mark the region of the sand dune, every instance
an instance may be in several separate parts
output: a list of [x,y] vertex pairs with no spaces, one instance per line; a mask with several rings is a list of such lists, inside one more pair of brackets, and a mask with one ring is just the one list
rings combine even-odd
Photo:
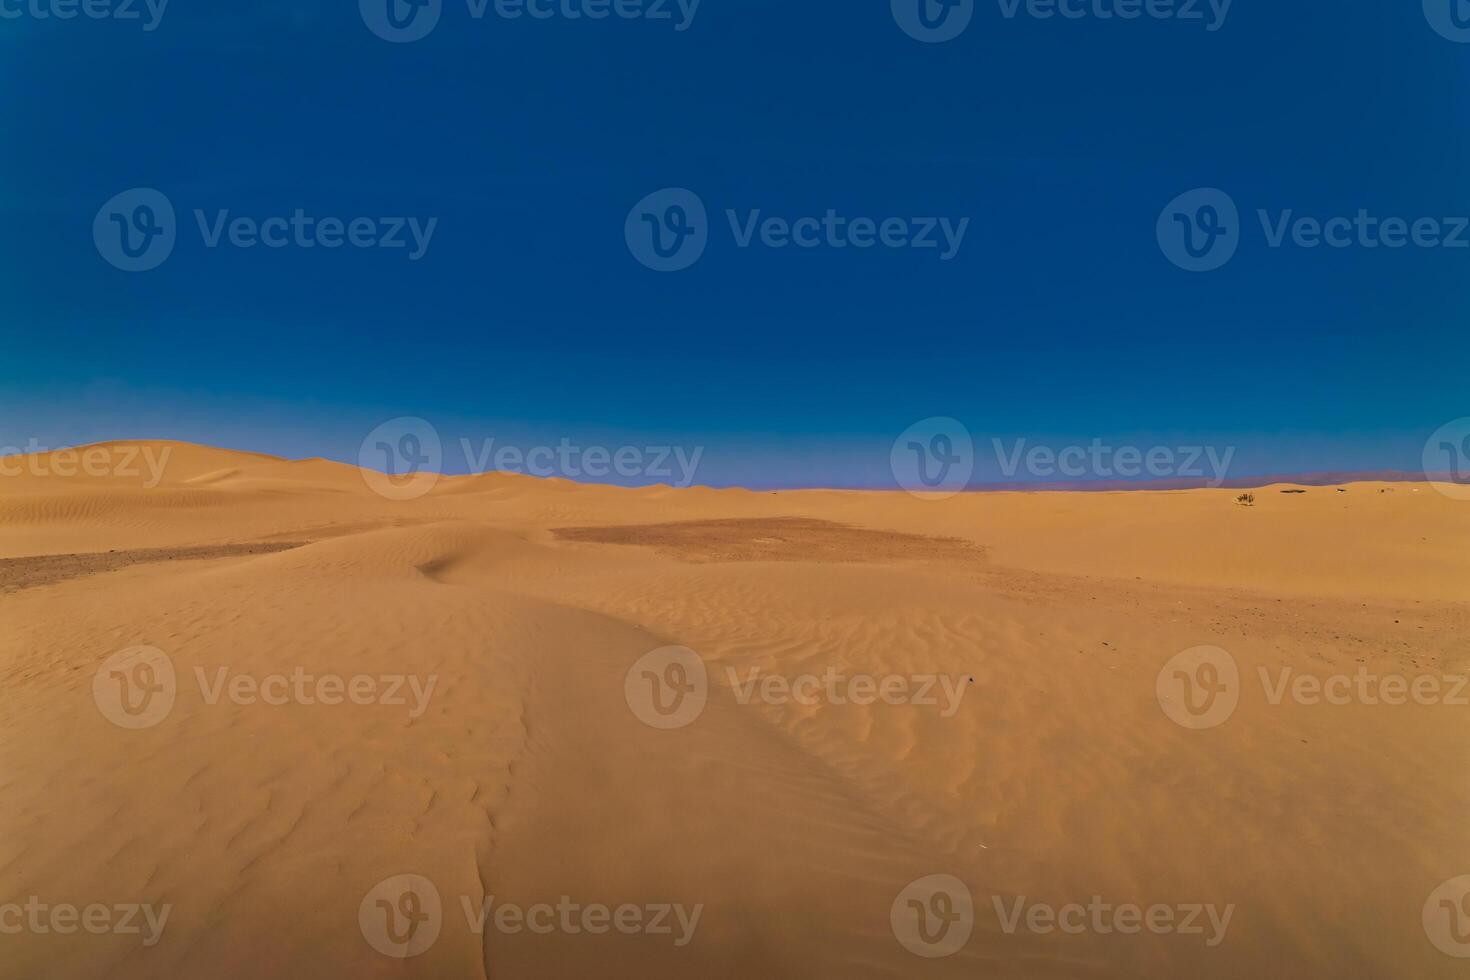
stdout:
[[[1470,508],[1423,485],[1356,484],[1289,495],[1258,489],[1255,507],[1236,506],[1236,490],[968,495],[935,502],[903,494],[620,489],[502,475],[444,478],[417,500],[384,500],[353,467],[161,442],[104,444],[94,460],[134,456],[137,472],[74,471],[54,455],[8,459],[0,496],[0,681],[9,695],[0,730],[0,904],[169,908],[162,929],[61,932],[50,918],[1,935],[3,977],[553,977],[558,976],[1461,977],[1470,921],[1454,879],[1470,873],[1470,710],[1453,680],[1470,672]],[[1292,679],[1358,677],[1437,681],[1435,700],[1385,705],[1352,688],[1343,703],[1315,703]],[[1217,647],[1235,672],[1201,712],[1184,682],[1218,679],[1177,654]],[[1173,924],[1124,932],[1129,903]],[[853,682],[891,680],[884,698]]]

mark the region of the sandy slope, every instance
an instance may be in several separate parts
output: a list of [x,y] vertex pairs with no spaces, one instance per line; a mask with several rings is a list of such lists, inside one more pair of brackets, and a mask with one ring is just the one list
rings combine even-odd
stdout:
[[[0,585],[0,903],[170,905],[168,922],[153,946],[134,933],[0,932],[0,977],[549,977],[553,976],[1462,977],[1466,963],[1432,946],[1420,914],[1434,889],[1470,868],[1470,706],[1269,703],[1257,670],[1440,677],[1470,673],[1470,508],[1425,486],[1360,484],[1293,495],[1257,490],[1254,508],[1234,506],[1235,491],[980,495],[933,502],[899,494],[611,489],[496,475],[443,480],[427,497],[398,503],[373,495],[354,468],[168,443],[103,446],[168,462],[155,473],[86,475],[31,458],[0,477],[0,560]],[[1013,903],[1086,904],[1095,895],[1109,903],[1234,906],[1222,942],[1205,935],[1006,931]],[[743,678],[828,672],[943,676],[962,694],[950,705],[741,702]],[[671,912],[672,934],[471,929],[485,895],[513,905],[701,906],[686,944]],[[1218,728],[1186,729],[1161,708],[1157,679],[1174,654],[1206,643],[1226,649],[1240,668],[1239,707]],[[708,669],[708,704],[692,724],[662,731],[639,720],[624,684],[635,661],[670,644],[695,650]],[[949,957],[920,958],[896,940],[890,908],[912,880],[954,875],[973,898],[973,935]],[[250,703],[209,692],[224,677],[413,675],[428,696],[405,703]],[[178,680],[173,708],[149,727],[124,729],[100,709],[93,683],[109,656],[140,644],[164,651]],[[433,944],[407,961],[376,952],[363,933],[386,915],[364,899],[380,880],[407,873],[432,881],[442,903]]]

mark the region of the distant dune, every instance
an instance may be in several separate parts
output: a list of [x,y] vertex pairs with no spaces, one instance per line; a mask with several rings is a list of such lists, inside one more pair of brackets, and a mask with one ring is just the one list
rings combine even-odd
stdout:
[[[1145,493],[978,493],[931,501],[903,493],[612,488],[502,474],[443,478],[416,499],[387,500],[358,468],[163,441],[92,446],[92,468],[54,454],[9,458],[0,483],[0,772],[0,901],[139,903],[171,909],[161,934],[3,935],[4,974],[19,977],[1118,977],[1453,977],[1464,969],[1426,936],[1430,892],[1470,868],[1465,706],[1271,699],[1277,677],[1455,677],[1470,672],[1470,505],[1388,473],[1274,480],[1245,508],[1233,487]],[[1019,927],[1011,910],[1093,903],[1230,910],[1227,926],[1128,933]],[[666,908],[670,930],[597,928],[595,915],[541,931],[495,924],[494,907]],[[790,697],[810,677],[894,679],[888,697]],[[1207,681],[1239,704],[1191,729],[1180,679]],[[340,704],[300,696],[294,676],[341,678]],[[1227,653],[1232,678],[1176,658],[1203,646]],[[934,874],[961,885],[969,905],[924,890]],[[914,932],[929,908],[939,933]],[[355,677],[372,698],[345,700]]]
[[970,489],[984,491],[1017,490],[1089,491],[1200,489],[1210,487],[1233,489],[1249,489],[1281,485],[1312,486],[1340,486],[1358,483],[1396,483],[1457,482],[1448,474],[1431,474],[1394,470],[1370,471],[1327,471],[1232,477],[1219,482],[1201,478],[1134,480],[1046,481],[1023,483],[984,483],[972,485]]

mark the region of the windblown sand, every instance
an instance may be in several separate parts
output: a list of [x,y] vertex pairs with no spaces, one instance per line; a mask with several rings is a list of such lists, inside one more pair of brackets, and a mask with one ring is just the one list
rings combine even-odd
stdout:
[[[156,944],[135,933],[23,929],[0,932],[0,976],[21,978],[616,977],[1453,977],[1468,967],[1431,944],[1421,915],[1433,890],[1470,869],[1470,706],[1270,703],[1257,674],[1454,676],[1470,673],[1470,507],[1420,484],[1258,492],[1254,507],[1236,506],[1236,491],[970,495],[933,501],[902,494],[599,488],[501,475],[444,479],[423,498],[396,503],[373,494],[354,467],[155,442],[169,457],[163,479],[23,473],[0,481],[0,903],[169,905]],[[1093,901],[1234,909],[1222,940],[1199,934],[1006,929],[1002,909]],[[505,903],[702,907],[693,935],[487,928],[476,933],[462,907]],[[1238,708],[1218,726],[1194,731],[1170,720],[1157,693],[1160,672],[1177,653],[1204,644],[1228,650],[1242,675]],[[208,695],[216,679],[300,674],[435,679],[423,703],[272,703]],[[949,956],[921,958],[896,939],[889,912],[908,883],[938,873],[960,880],[974,899],[973,935]],[[961,687],[957,705],[741,698],[747,677],[941,675]],[[368,944],[359,914],[373,886],[397,874],[432,880],[442,902],[437,940],[411,959],[388,957]],[[643,722],[624,688],[639,658],[671,644],[690,648],[708,665],[708,701],[694,722],[665,730]],[[178,677],[172,710],[148,727],[122,728],[99,707],[93,684],[108,657],[138,645],[162,650]]]

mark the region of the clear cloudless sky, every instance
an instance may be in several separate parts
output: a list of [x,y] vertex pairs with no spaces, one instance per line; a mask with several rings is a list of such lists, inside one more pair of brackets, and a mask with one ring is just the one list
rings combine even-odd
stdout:
[[[163,436],[289,455],[355,460],[364,435],[387,417],[429,418],[445,438],[447,470],[464,471],[457,443],[705,446],[698,482],[760,486],[890,486],[888,447],[916,419],[954,416],[977,441],[1237,446],[1232,474],[1418,467],[1428,434],[1470,411],[1465,378],[1470,249],[1269,248],[1255,212],[1444,218],[1470,214],[1470,47],[1439,36],[1416,0],[1330,4],[1235,0],[1221,29],[1176,19],[1008,18],[998,0],[977,0],[970,28],[947,44],[920,44],[897,27],[888,0],[703,0],[688,30],[650,19],[507,19],[446,0],[438,26],[422,40],[394,45],[372,34],[353,1],[171,2],[155,30],[117,19],[41,19],[28,11],[51,0],[0,0],[20,17],[0,19],[0,447]],[[400,249],[205,248],[192,211],[264,218],[301,210],[313,217],[437,217],[428,252],[414,263]],[[724,210],[782,216],[970,218],[962,248],[948,263],[931,250],[736,247]],[[693,189],[710,210],[709,249],[689,270],[660,274],[639,264],[624,241],[624,218],[643,196],[667,186]],[[1197,186],[1227,190],[1242,212],[1240,251],[1218,272],[1186,273],[1161,253],[1154,224],[1170,199]],[[102,202],[134,186],[160,189],[179,212],[176,249],[157,270],[125,273],[101,259],[91,229]]]

